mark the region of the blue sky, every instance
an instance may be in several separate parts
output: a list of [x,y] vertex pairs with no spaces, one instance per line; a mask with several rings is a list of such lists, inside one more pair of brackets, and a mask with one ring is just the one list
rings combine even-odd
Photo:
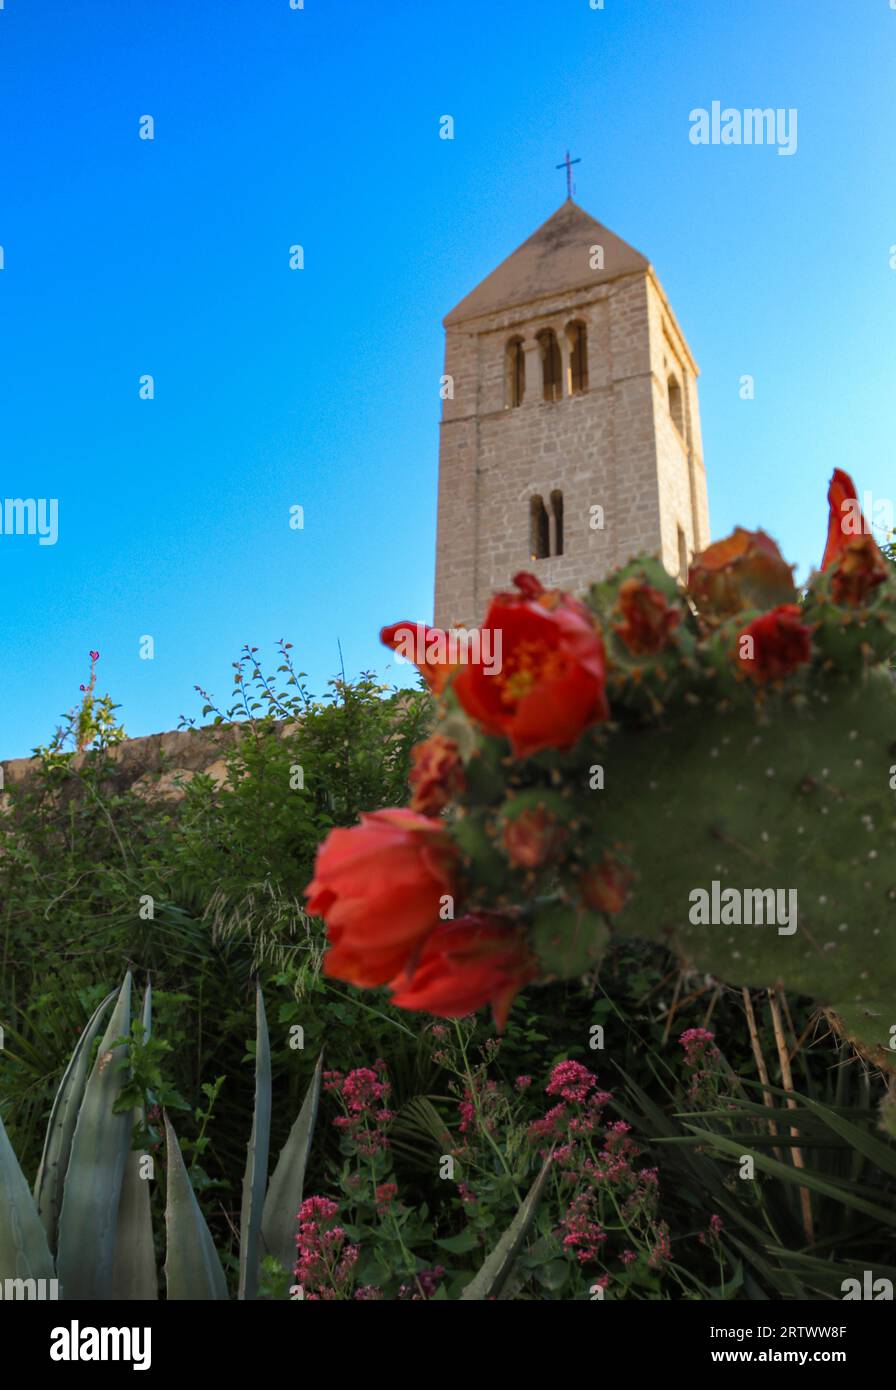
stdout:
[[[101,650],[100,688],[112,691],[132,735],[174,727],[180,713],[197,714],[196,682],[226,698],[233,660],[246,640],[268,651],[284,635],[318,691],[338,666],[338,638],[349,674],[367,666],[395,675],[376,639],[382,622],[431,616],[443,314],[560,205],[565,183],[554,167],[568,146],[577,157],[577,201],[652,259],[701,367],[701,408],[714,537],[738,524],[766,526],[804,575],[824,547],[826,479],[838,464],[879,497],[891,492],[896,328],[896,177],[896,13],[885,0],[752,0],[748,6],[697,0],[606,0],[602,11],[583,0],[353,0],[228,0],[224,3],[4,0],[0,31],[0,496],[59,498],[59,543],[0,535],[1,756],[25,755],[77,698],[91,646]],[[693,146],[688,113],[711,105],[798,109],[798,149]],[[290,244],[304,245],[305,270],[289,270]],[[155,400],[139,400],[139,377],[153,374]],[[739,399],[742,374],[756,378],[756,400]],[[441,115],[454,115],[455,140],[439,139]],[[138,139],[139,118],[154,117],[155,140]],[[143,634],[155,638],[155,660],[138,659]],[[290,506],[304,507],[305,530],[289,529]]]

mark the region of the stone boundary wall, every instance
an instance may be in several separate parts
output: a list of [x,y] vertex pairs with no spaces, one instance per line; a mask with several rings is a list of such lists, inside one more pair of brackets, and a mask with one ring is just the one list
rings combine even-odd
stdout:
[[[214,726],[169,732],[127,739],[109,749],[107,753],[108,779],[116,791],[132,790],[170,800],[182,797],[184,785],[201,772],[211,778],[217,787],[227,780],[227,757],[245,733],[241,725]],[[12,789],[26,781],[38,765],[34,757],[0,761],[0,807]],[[274,726],[275,734],[281,737],[295,728],[293,722],[281,721]],[[91,753],[81,753],[72,758],[72,766],[77,769],[85,764]]]

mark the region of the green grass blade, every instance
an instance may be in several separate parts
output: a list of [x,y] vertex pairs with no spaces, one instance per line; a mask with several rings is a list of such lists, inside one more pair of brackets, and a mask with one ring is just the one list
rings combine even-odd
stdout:
[[83,1030],[75,1047],[56,1094],[47,1127],[42,1156],[34,1188],[34,1199],[52,1252],[56,1249],[59,1213],[61,1209],[65,1176],[68,1166],[74,1132],[87,1078],[87,1071],[93,1043],[100,1031],[105,1013],[117,993],[113,990],[98,1006]]
[[46,1234],[33,1197],[15,1155],[3,1124],[0,1118],[0,1280],[13,1279],[51,1279],[55,1277],[55,1269]]
[[132,978],[128,971],[86,1085],[74,1133],[65,1181],[58,1230],[58,1270],[65,1299],[107,1299],[111,1297],[119,1199],[130,1144],[131,1120],[129,1112],[113,1114],[113,1105],[127,1076],[127,1055],[124,1043],[112,1049],[113,1040],[129,1036]]
[[166,1250],[165,1274],[168,1301],[201,1300],[227,1300],[228,1292],[224,1272],[211,1235],[200,1209],[186,1169],[175,1133],[166,1115],[165,1122],[167,1163]]
[[699,1134],[704,1142],[737,1158],[748,1152],[752,1154],[756,1167],[794,1186],[808,1188],[847,1206],[863,1212],[884,1224],[892,1226],[896,1225],[896,1213],[855,1194],[853,1186],[844,1186],[822,1178],[807,1168],[798,1169],[755,1150],[750,1151],[743,1146],[713,1132],[702,1130],[695,1126],[689,1125],[695,1134]]
[[547,1157],[533,1186],[521,1204],[513,1220],[470,1283],[466,1286],[461,1294],[461,1300],[483,1300],[499,1296],[509,1276],[536,1214],[538,1204],[548,1177],[553,1159],[552,1153]]
[[272,1097],[270,1044],[261,989],[257,986],[256,1007],[255,1104],[243,1184],[240,1231],[240,1262],[239,1299],[255,1299],[258,1293],[260,1266],[260,1237],[267,1181]]
[[297,1216],[303,1198],[304,1176],[316,1121],[321,1086],[323,1055],[321,1051],[299,1113],[280,1155],[269,1185],[262,1218],[261,1237],[263,1255],[274,1256],[290,1273],[295,1265]]
[[826,1126],[877,1167],[892,1177],[896,1177],[896,1147],[879,1141],[870,1134],[836,1114],[827,1106],[804,1098],[811,1111],[818,1116]]

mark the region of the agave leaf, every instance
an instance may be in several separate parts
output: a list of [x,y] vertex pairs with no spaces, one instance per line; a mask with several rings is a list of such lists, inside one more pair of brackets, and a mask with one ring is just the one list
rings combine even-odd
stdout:
[[114,1039],[129,1036],[132,976],[127,973],[85,1089],[74,1133],[59,1219],[57,1268],[66,1299],[109,1299],[111,1295],[119,1200],[130,1140],[130,1113],[113,1113],[113,1106],[127,1077],[127,1056],[125,1043],[113,1048]]
[[166,1114],[164,1118],[166,1137],[167,1168],[166,1237],[167,1244],[165,1272],[168,1301],[199,1300],[227,1300],[228,1294],[224,1272],[211,1235],[200,1209],[186,1169],[175,1133]]
[[20,1168],[1,1119],[0,1120],[0,1280],[13,1279],[51,1279],[55,1277],[55,1270],[45,1230],[26,1180]]
[[273,1256],[289,1271],[294,1267],[296,1255],[295,1246],[297,1215],[302,1202],[305,1170],[315,1127],[321,1086],[323,1055],[321,1051],[300,1110],[280,1155],[269,1185],[262,1218],[261,1237],[263,1254]]
[[[142,1176],[141,1170],[145,1163],[154,1164],[151,1156],[131,1149],[127,1155],[119,1205],[114,1267],[112,1279],[112,1297],[116,1300],[155,1300],[158,1296],[158,1290],[150,1199],[150,1178]],[[151,986],[148,982],[145,992],[142,1017],[144,1043],[151,1034]],[[130,1114],[131,1131],[145,1122],[145,1109],[139,1105]]]
[[97,1007],[81,1034],[64,1073],[53,1103],[45,1137],[43,1152],[34,1187],[34,1198],[52,1252],[56,1249],[59,1212],[61,1208],[64,1183],[70,1156],[72,1140],[85,1087],[92,1045],[101,1028],[104,1016],[115,995],[113,990]]
[[470,1283],[466,1286],[461,1294],[461,1300],[482,1300],[499,1296],[510,1274],[536,1213],[537,1207],[550,1170],[553,1157],[552,1153],[547,1157],[533,1186],[521,1204],[513,1220]]
[[239,1299],[255,1299],[258,1293],[260,1262],[260,1238],[267,1180],[272,1096],[271,1083],[271,1066],[269,1038],[261,989],[256,987],[256,1064],[255,1105],[243,1184],[240,1232],[240,1258]]

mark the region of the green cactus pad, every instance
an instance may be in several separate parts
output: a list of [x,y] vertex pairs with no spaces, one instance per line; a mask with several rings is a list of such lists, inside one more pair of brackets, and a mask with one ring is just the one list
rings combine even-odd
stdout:
[[[894,1059],[890,1031],[896,1028],[896,791],[891,788],[891,767],[896,766],[896,686],[886,671],[875,669],[862,682],[835,680],[818,684],[804,699],[763,709],[733,708],[724,713],[709,703],[676,713],[674,725],[641,729],[635,737],[609,739],[605,754],[606,780],[598,814],[630,852],[639,875],[628,903],[613,923],[621,934],[664,941],[690,964],[734,986],[779,987],[809,995],[838,1013],[850,1035],[880,1060]],[[728,890],[779,890],[796,893],[797,925],[792,935],[774,925],[692,922],[693,890],[711,892],[713,882]]]

